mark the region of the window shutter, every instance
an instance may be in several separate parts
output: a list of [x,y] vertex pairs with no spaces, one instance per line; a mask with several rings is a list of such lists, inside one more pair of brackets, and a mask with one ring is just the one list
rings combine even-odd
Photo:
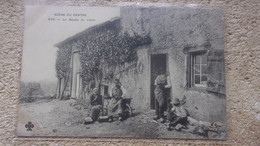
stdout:
[[191,82],[191,55],[189,52],[186,56],[186,87],[189,88],[190,88],[192,83]]
[[208,53],[207,62],[208,80],[207,87],[208,85],[208,90],[213,92],[222,93],[220,94],[225,94],[225,80],[224,63],[224,50],[209,50]]

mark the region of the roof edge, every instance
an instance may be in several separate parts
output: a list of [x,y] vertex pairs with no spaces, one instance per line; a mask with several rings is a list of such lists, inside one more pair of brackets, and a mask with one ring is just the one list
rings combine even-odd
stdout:
[[88,28],[70,37],[69,37],[66,39],[54,45],[54,46],[59,48],[60,47],[68,43],[74,42],[72,41],[84,35],[92,32],[98,29],[99,28],[109,24],[114,23],[117,21],[120,21],[120,17],[115,17],[113,18],[112,19],[96,25],[91,26]]

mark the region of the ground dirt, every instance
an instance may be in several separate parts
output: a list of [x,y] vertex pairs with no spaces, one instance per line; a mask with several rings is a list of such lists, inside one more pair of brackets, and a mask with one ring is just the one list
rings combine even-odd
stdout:
[[[20,105],[19,116],[19,121],[17,129],[17,134],[20,136],[44,136],[75,137],[134,137],[138,138],[142,137],[159,138],[179,138],[183,137],[190,138],[205,138],[205,137],[195,134],[188,130],[176,131],[177,130],[169,131],[167,129],[167,124],[163,124],[153,120],[154,112],[153,110],[146,111],[142,112],[135,111],[133,116],[123,121],[105,122],[102,123],[96,122],[93,124],[84,125],[84,117],[87,116],[85,111],[82,106],[70,106],[73,101],[69,100],[62,101],[60,100],[42,100],[31,103],[23,103]],[[25,126],[30,120],[34,125],[31,132],[26,130]]]

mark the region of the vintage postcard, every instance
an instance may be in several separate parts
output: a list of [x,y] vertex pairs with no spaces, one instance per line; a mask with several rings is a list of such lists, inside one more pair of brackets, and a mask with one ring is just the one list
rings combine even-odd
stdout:
[[142,138],[170,138],[193,139],[226,139],[226,105],[225,82],[224,49],[224,33],[223,14],[221,10],[210,8],[179,7],[168,5],[159,6],[125,5],[114,5],[103,6],[74,6],[26,5],[25,11],[24,40],[17,131],[18,137],[110,137],[119,138],[123,137]]

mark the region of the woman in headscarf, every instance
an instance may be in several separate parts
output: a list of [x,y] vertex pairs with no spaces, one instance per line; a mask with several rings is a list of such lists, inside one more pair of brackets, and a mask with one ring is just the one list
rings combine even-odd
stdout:
[[118,116],[119,116],[119,120],[122,120],[122,100],[123,92],[121,88],[121,84],[119,80],[120,79],[115,79],[114,82],[115,86],[112,88],[111,93],[111,99],[108,106],[108,115],[111,121],[113,121],[113,117]]

